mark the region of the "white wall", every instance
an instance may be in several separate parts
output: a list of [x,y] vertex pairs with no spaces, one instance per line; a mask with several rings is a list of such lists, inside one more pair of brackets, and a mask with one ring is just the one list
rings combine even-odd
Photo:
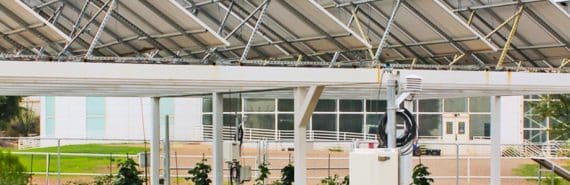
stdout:
[[202,124],[202,98],[174,98],[174,112],[175,116],[174,125],[171,125],[171,138],[174,139],[197,140],[202,140],[202,130],[200,129]]
[[501,99],[501,144],[522,144],[523,138],[523,131],[524,109],[524,96],[503,96]]

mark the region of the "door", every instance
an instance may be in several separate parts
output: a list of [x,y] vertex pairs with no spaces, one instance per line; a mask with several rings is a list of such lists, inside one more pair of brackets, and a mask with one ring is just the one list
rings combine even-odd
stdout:
[[443,137],[444,141],[449,141],[453,142],[457,141],[461,142],[462,141],[468,141],[469,139],[469,120],[467,115],[457,114],[445,114],[443,117]]

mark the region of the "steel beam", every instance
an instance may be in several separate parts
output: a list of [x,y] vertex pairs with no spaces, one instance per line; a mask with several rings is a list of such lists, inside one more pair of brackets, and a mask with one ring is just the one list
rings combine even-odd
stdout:
[[212,170],[213,174],[213,185],[223,185],[223,146],[222,148],[223,142],[223,132],[222,134],[223,126],[223,94],[216,92],[212,93],[213,113],[213,144],[212,149],[213,155],[212,153],[213,159],[213,166]]
[[324,86],[312,86],[308,88],[306,87],[298,87],[294,89],[294,102],[295,106],[294,123],[294,143],[295,147],[294,154],[295,163],[294,176],[294,181],[296,185],[307,185],[307,173],[306,152],[307,148],[306,135],[306,129],[309,122],[311,116],[322,93],[324,89]]
[[524,8],[524,6],[521,6],[517,12],[516,12],[514,20],[513,25],[510,32],[506,42],[504,46],[503,50],[499,58],[496,68],[499,69],[501,68],[509,48],[514,38],[514,36],[517,30],[519,22],[523,12]]
[[387,38],[390,34],[390,30],[391,28],[397,13],[402,3],[402,1],[400,0],[396,0],[390,17],[387,22],[386,26],[384,30],[384,33],[381,39],[378,47],[374,56],[373,61],[373,65],[376,65],[382,53],[382,50],[386,41]]
[[160,175],[159,171],[160,169],[160,102],[160,98],[154,96],[151,100],[151,111],[152,109],[151,116],[151,143],[150,148],[151,146],[150,153],[151,151],[150,157],[151,161],[150,162],[150,185],[159,185],[159,181]]
[[260,26],[263,24],[264,18],[265,15],[270,2],[272,2],[269,0],[265,0],[263,4],[263,9],[262,7],[260,14],[259,12],[259,17],[253,29],[245,48],[239,61],[243,61],[247,60],[247,58],[251,45]]
[[110,3],[106,13],[101,23],[100,24],[98,29],[94,36],[90,45],[86,53],[85,52],[85,57],[90,57],[94,49],[98,42],[99,38],[100,38],[105,27],[110,18],[111,13],[116,5],[115,6],[116,2],[115,0],[108,0]]
[[501,185],[501,178],[500,180],[501,173],[501,107],[501,102],[502,96],[492,96],[491,99],[491,144],[490,177],[491,175],[490,182],[491,185]]

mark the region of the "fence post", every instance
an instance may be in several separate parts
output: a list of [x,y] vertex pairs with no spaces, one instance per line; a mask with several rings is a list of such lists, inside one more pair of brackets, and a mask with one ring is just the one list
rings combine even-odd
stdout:
[[456,184],[459,185],[459,172],[460,174],[459,169],[460,171],[459,162],[459,145],[456,141]]
[[61,140],[59,137],[57,140],[57,185],[61,185],[61,149],[60,151],[61,145]]
[[471,181],[471,169],[470,171],[471,167],[471,159],[468,155],[467,160],[467,184],[470,185]]
[[50,162],[50,154],[48,153],[46,153],[46,185],[49,185],[50,184],[49,180],[49,176]]

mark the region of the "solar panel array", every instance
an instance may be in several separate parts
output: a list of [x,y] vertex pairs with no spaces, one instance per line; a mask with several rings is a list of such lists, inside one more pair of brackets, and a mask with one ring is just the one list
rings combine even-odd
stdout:
[[[177,63],[264,65],[284,65],[288,64],[318,66],[369,66],[375,62],[388,63],[404,66],[423,65],[438,68],[442,66],[474,66],[479,69],[496,65],[501,57],[502,49],[507,48],[504,65],[511,67],[533,67],[549,69],[563,68],[570,60],[570,9],[568,0],[416,0],[412,1],[400,0],[73,0],[8,0],[0,2],[0,51],[3,60],[65,60],[119,62],[128,60],[136,62],[153,61]],[[386,28],[390,27],[384,45],[378,50]],[[398,7],[393,17],[393,23],[389,24],[394,8]]]

